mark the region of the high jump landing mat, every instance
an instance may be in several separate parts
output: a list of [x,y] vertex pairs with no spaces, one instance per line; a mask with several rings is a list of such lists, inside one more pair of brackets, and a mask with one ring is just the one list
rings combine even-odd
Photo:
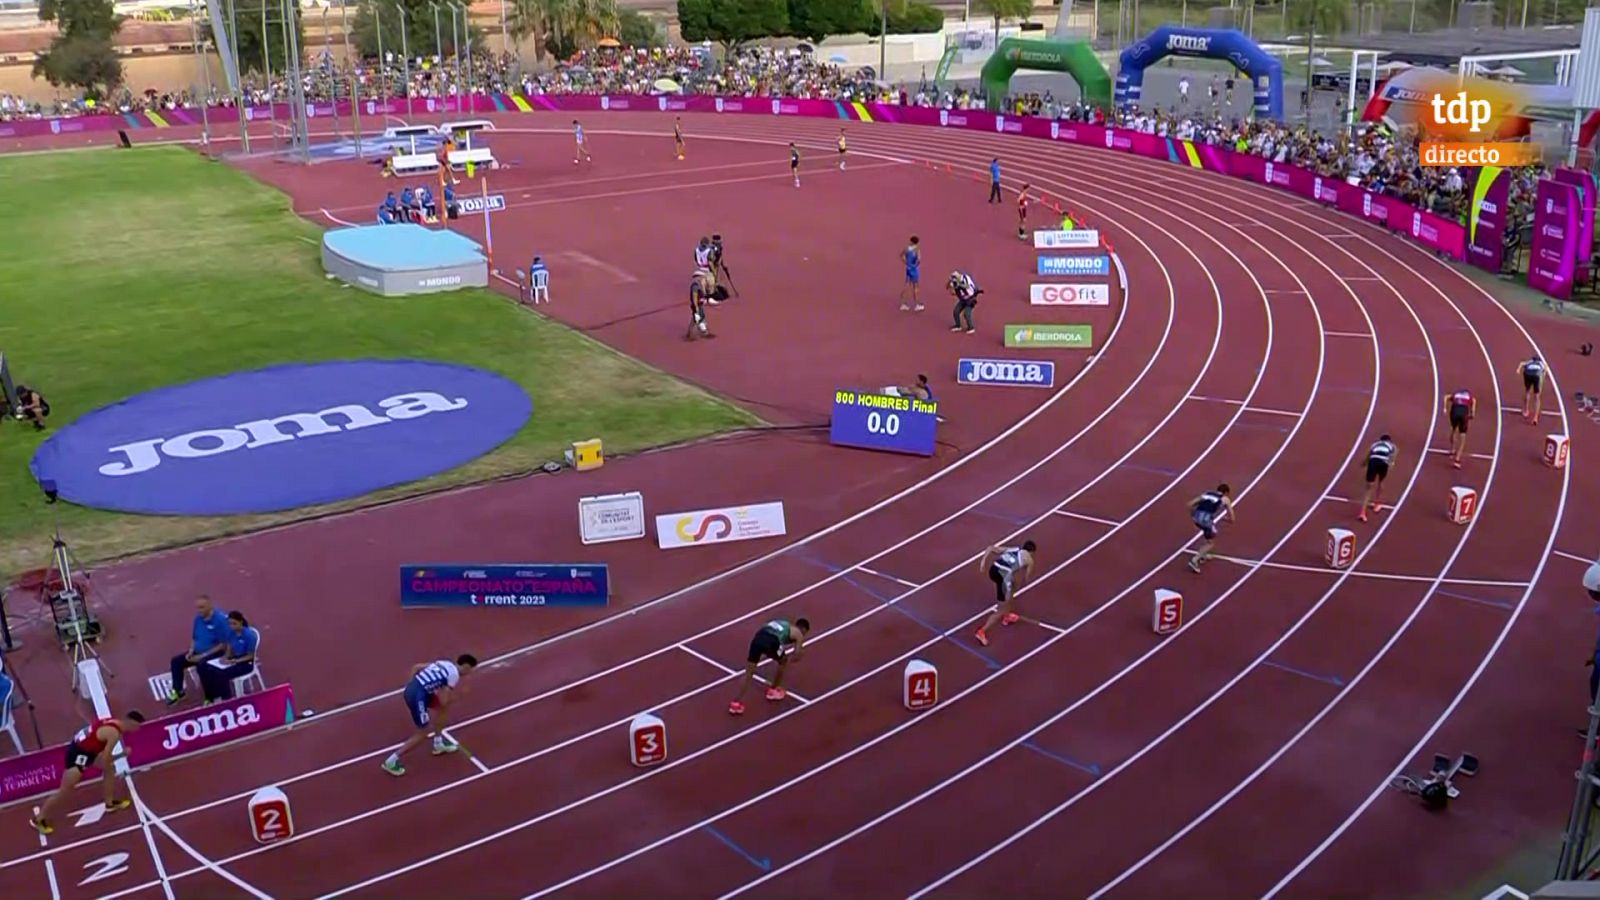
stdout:
[[323,264],[327,272],[347,283],[384,296],[397,296],[453,290],[465,287],[486,287],[488,283],[487,261],[481,246],[473,240],[447,230],[430,229],[416,224],[380,224],[336,229],[325,232],[322,247]]

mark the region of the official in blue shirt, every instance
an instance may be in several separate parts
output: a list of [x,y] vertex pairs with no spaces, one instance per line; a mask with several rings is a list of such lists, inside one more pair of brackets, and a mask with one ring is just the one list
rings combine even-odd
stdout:
[[426,185],[424,185],[418,188],[416,196],[419,205],[425,217],[430,219],[437,216],[437,212],[432,193]]
[[378,223],[383,224],[395,224],[397,221],[395,214],[390,211],[388,207],[381,205],[378,209],[377,218]]
[[198,668],[206,702],[211,703],[233,698],[232,682],[250,673],[255,667],[255,656],[260,640],[259,632],[251,626],[240,611],[232,611],[226,616],[229,630],[225,653],[216,661],[206,663]]
[[991,188],[988,202],[993,203],[999,203],[1003,202],[1001,190],[1001,178],[1000,165],[997,158],[991,160],[989,168],[990,174]]
[[221,655],[226,649],[226,642],[231,633],[226,615],[215,607],[208,595],[201,594],[196,602],[197,613],[193,620],[191,646],[187,652],[172,657],[170,664],[171,685],[167,700],[169,705],[179,702],[185,695],[184,673],[188,668],[198,666],[207,660]]
[[459,211],[454,190],[449,184],[444,187],[444,211],[449,219],[455,219],[459,216]]
[[400,198],[401,215],[404,221],[412,221],[418,218],[415,214],[419,207],[413,189],[408,186],[403,189]]

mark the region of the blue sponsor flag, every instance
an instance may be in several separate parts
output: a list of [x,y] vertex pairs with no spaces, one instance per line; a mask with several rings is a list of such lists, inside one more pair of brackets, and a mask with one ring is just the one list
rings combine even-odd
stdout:
[[400,571],[401,604],[403,608],[455,608],[464,607],[605,606],[609,598],[609,568],[602,564],[572,564],[421,565],[403,566]]

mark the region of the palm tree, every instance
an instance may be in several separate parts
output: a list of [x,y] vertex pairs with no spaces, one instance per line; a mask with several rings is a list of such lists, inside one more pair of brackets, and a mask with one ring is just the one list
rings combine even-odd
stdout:
[[535,40],[535,54],[540,57],[551,51],[565,52],[593,44],[601,38],[615,34],[620,25],[615,0],[513,0],[508,15],[508,27],[517,40],[532,35]]
[[980,0],[976,5],[985,13],[993,18],[996,42],[998,45],[1000,24],[1003,19],[1021,19],[1026,20],[1031,14],[1033,6],[1032,0]]

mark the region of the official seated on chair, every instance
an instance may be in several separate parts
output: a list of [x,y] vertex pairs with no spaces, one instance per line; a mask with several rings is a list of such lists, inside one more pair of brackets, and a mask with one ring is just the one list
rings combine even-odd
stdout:
[[227,642],[232,633],[229,627],[228,618],[221,610],[216,608],[208,595],[201,594],[196,601],[197,612],[192,621],[191,644],[188,650],[171,658],[170,665],[171,687],[168,692],[167,701],[169,705],[179,702],[185,697],[185,672],[190,668],[198,668],[211,659],[221,656],[227,649]]
[[215,661],[209,661],[198,669],[205,699],[209,703],[233,699],[233,682],[250,674],[256,667],[256,653],[260,640],[259,631],[250,625],[242,612],[234,610],[226,616],[230,633],[224,654]]
[[416,201],[414,189],[410,186],[406,186],[400,194],[399,205],[401,220],[407,222],[413,222],[420,221],[420,206]]
[[416,196],[417,201],[423,215],[424,221],[436,220],[438,213],[437,206],[431,190],[424,184],[417,189]]
[[8,734],[17,755],[22,755],[25,749],[16,727],[14,714],[16,707],[15,683],[0,666],[0,731]]

